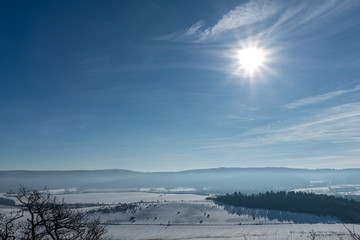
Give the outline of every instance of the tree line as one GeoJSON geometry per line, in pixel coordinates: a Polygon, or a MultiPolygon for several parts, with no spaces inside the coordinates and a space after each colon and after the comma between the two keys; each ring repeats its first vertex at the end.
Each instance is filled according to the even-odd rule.
{"type": "Polygon", "coordinates": [[[235,192],[231,194],[221,195],[216,196],[209,199],[219,202],[236,206],[252,208],[257,208],[277,210],[313,214],[320,216],[334,216],[346,223],[360,223],[360,202],[339,197],[331,196],[323,194],[319,194],[289,191],[291,192],[279,191],[281,192],[268,192],[256,194],[243,194],[240,192],[235,192]]]}
{"type": "Polygon", "coordinates": [[[15,201],[14,200],[0,197],[0,205],[4,205],[11,206],[15,205],[15,201]]]}

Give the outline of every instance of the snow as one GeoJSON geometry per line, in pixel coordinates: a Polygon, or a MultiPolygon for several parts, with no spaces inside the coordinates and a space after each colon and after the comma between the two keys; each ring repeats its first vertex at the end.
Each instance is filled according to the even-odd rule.
{"type": "MultiPolygon", "coordinates": [[[[295,240],[310,239],[312,231],[315,234],[316,240],[329,239],[348,239],[349,235],[345,227],[341,224],[294,224],[292,220],[288,221],[280,221],[276,219],[269,219],[271,210],[248,209],[235,207],[223,206],[217,204],[211,201],[205,200],[205,196],[199,196],[188,194],[178,194],[174,196],[169,194],[167,201],[139,202],[145,198],[155,200],[159,199],[161,194],[147,195],[128,193],[124,199],[128,201],[131,194],[132,200],[137,203],[137,207],[134,211],[120,212],[107,214],[97,213],[91,215],[94,217],[100,217],[101,221],[107,224],[108,230],[108,235],[115,239],[132,240],[155,239],[190,239],[235,239],[254,240],[267,239],[272,240],[293,239],[295,240]]],[[[304,218],[310,220],[317,217],[319,221],[327,221],[314,215],[283,212],[279,215],[287,216],[291,219],[304,218]]],[[[356,232],[360,233],[360,225],[347,225],[350,229],[354,228],[356,232]]]]}
{"type": "MultiPolygon", "coordinates": [[[[182,239],[215,239],[219,240],[228,239],[258,240],[263,239],[274,240],[291,239],[295,240],[310,239],[312,231],[316,236],[315,240],[330,239],[350,239],[347,231],[343,224],[326,224],[322,223],[336,221],[336,219],[327,217],[322,218],[307,214],[283,212],[270,210],[242,208],[218,204],[206,199],[207,196],[192,194],[173,194],[138,192],[93,192],[89,193],[55,194],[59,200],[63,198],[68,203],[96,203],[107,204],[107,207],[112,207],[119,203],[134,203],[136,207],[123,212],[103,213],[99,212],[88,214],[92,217],[99,217],[103,223],[107,225],[109,235],[114,240],[120,239],[124,240],[163,239],[175,240],[182,239]],[[293,223],[307,221],[306,225],[293,223]],[[320,222],[317,224],[311,224],[307,222],[320,222]]],[[[9,214],[19,208],[0,206],[1,212],[9,214]]],[[[360,225],[345,225],[350,229],[360,233],[360,225]]],[[[100,207],[82,208],[83,211],[100,208],[100,207]]],[[[57,190],[51,193],[62,193],[57,190]]]]}
{"type": "Polygon", "coordinates": [[[316,187],[302,188],[293,189],[293,191],[297,192],[301,191],[302,192],[312,193],[319,194],[336,195],[340,196],[353,195],[360,195],[360,185],[356,184],[341,184],[337,185],[332,185],[320,187],[316,187]]]}
{"type": "MultiPolygon", "coordinates": [[[[350,239],[346,229],[342,224],[333,224],[329,225],[325,224],[291,224],[269,225],[228,225],[215,226],[201,225],[171,226],[157,225],[112,225],[108,226],[108,233],[112,238],[114,240],[120,239],[124,240],[163,239],[171,240],[172,239],[185,239],[189,240],[194,239],[214,239],[221,240],[225,239],[264,240],[300,240],[311,239],[310,235],[313,230],[317,240],[327,239],[329,240],[350,239]]],[[[351,230],[353,226],[356,232],[360,232],[360,226],[358,225],[347,225],[351,230]]]]}
{"type": "Polygon", "coordinates": [[[211,201],[203,201],[189,202],[175,201],[173,202],[145,203],[137,203],[135,208],[130,209],[125,212],[97,213],[93,214],[94,217],[100,217],[102,222],[114,224],[127,224],[131,223],[142,224],[177,224],[188,224],[192,225],[197,224],[205,225],[242,224],[268,224],[291,223],[330,223],[341,222],[340,220],[330,217],[320,217],[313,215],[301,213],[294,213],[283,211],[260,209],[243,208],[226,205],[219,205],[211,201]]]}
{"type": "Polygon", "coordinates": [[[66,194],[56,195],[58,199],[64,199],[68,203],[99,203],[108,204],[121,203],[142,202],[140,201],[147,202],[154,202],[161,201],[159,202],[170,201],[199,201],[203,200],[208,196],[204,196],[192,194],[161,194],[157,193],[135,192],[106,192],[102,193],[86,193],[70,194],[66,194]]]}
{"type": "Polygon", "coordinates": [[[194,192],[197,190],[194,188],[189,188],[179,187],[177,188],[169,189],[170,192],[194,192]]]}
{"type": "Polygon", "coordinates": [[[301,188],[295,189],[292,191],[297,192],[304,192],[308,193],[323,194],[329,194],[330,192],[330,188],[328,187],[314,187],[310,188],[301,188]]]}
{"type": "Polygon", "coordinates": [[[131,222],[130,218],[134,218],[137,224],[162,224],[167,225],[168,223],[173,224],[200,224],[200,220],[204,224],[222,224],[233,223],[238,224],[243,221],[249,222],[254,220],[251,216],[246,215],[239,216],[235,214],[232,214],[226,211],[221,207],[217,206],[212,202],[207,202],[204,201],[200,202],[173,202],[151,203],[143,203],[138,205],[139,207],[134,211],[129,211],[125,213],[95,214],[98,218],[99,216],[103,222],[108,222],[118,224],[123,223],[127,224],[131,222]]]}

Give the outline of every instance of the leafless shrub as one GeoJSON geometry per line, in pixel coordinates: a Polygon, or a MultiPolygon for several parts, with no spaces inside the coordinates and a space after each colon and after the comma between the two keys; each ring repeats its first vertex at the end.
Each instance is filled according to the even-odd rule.
{"type": "Polygon", "coordinates": [[[315,240],[316,238],[316,234],[314,230],[312,229],[309,233],[309,237],[311,240],[315,240]]]}
{"type": "Polygon", "coordinates": [[[23,217],[23,215],[22,211],[19,211],[14,214],[7,214],[7,215],[0,212],[0,239],[3,240],[14,240],[16,237],[16,233],[19,226],[19,224],[15,221],[17,220],[22,217],[23,217]]]}

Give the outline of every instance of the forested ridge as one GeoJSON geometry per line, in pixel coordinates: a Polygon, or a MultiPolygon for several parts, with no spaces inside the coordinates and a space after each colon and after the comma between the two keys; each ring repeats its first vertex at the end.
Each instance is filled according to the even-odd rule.
{"type": "Polygon", "coordinates": [[[209,198],[215,201],[236,206],[252,208],[257,208],[287,211],[314,214],[320,216],[334,216],[346,223],[360,223],[360,202],[352,200],[344,199],[344,198],[320,194],[297,192],[290,191],[290,192],[281,191],[279,192],[268,192],[248,195],[237,192],[231,194],[221,195],[209,198]]]}

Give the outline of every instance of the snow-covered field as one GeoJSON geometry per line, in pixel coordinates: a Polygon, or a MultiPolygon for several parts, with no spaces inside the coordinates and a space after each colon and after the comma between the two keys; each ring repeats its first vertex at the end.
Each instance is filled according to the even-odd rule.
{"type": "Polygon", "coordinates": [[[56,195],[58,199],[64,199],[68,203],[101,203],[105,204],[122,203],[141,202],[141,201],[145,202],[170,201],[195,201],[204,200],[207,196],[203,196],[194,194],[169,194],[157,193],[135,192],[108,192],[102,193],[90,193],[68,194],[64,194],[56,195]]]}
{"type": "MultiPolygon", "coordinates": [[[[172,194],[137,192],[94,192],[90,193],[57,194],[57,199],[63,199],[68,203],[92,203],[106,204],[106,206],[90,207],[83,210],[93,209],[91,210],[102,209],[88,214],[93,217],[99,217],[103,223],[107,225],[108,233],[114,240],[147,239],[232,239],[256,240],[265,239],[351,239],[343,224],[323,224],[338,222],[336,218],[322,217],[306,214],[257,209],[242,208],[225,205],[220,205],[206,199],[207,196],[192,194],[172,194]],[[117,206],[123,206],[117,210],[113,208],[117,206]]],[[[360,233],[360,225],[346,225],[350,229],[360,233]]],[[[0,206],[2,212],[14,211],[14,208],[0,206]]]]}
{"type": "Polygon", "coordinates": [[[353,195],[355,196],[360,195],[360,185],[356,184],[340,184],[338,185],[332,185],[320,187],[315,187],[301,188],[293,189],[293,191],[297,192],[301,191],[302,192],[312,193],[319,194],[336,195],[341,196],[353,195]]]}
{"type": "Polygon", "coordinates": [[[106,209],[112,209],[109,214],[102,211],[91,214],[95,217],[100,217],[103,223],[118,224],[128,224],[132,223],[139,224],[162,225],[229,225],[252,225],[302,223],[333,223],[340,222],[338,219],[329,217],[320,217],[308,214],[270,210],[235,207],[227,205],[223,206],[210,201],[190,201],[186,202],[180,201],[143,203],[139,203],[132,205],[123,205],[121,209],[117,211],[109,205],[106,209]]]}
{"type": "MultiPolygon", "coordinates": [[[[148,239],[157,240],[164,239],[168,240],[177,239],[175,240],[185,239],[189,240],[194,239],[200,240],[198,239],[237,240],[294,240],[301,240],[310,239],[323,240],[325,239],[330,240],[351,239],[343,225],[339,224],[333,224],[329,225],[325,224],[282,224],[278,225],[235,225],[213,226],[204,225],[192,226],[171,226],[149,225],[114,225],[108,226],[109,233],[112,237],[113,240],[143,240],[148,239]]],[[[360,232],[360,225],[355,225],[355,231],[360,232]]],[[[352,229],[353,225],[346,225],[352,229]]]]}

